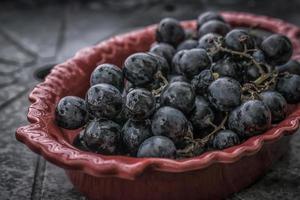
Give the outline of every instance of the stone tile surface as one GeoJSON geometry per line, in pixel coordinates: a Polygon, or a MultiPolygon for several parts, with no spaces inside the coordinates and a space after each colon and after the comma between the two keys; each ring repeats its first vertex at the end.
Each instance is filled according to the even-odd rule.
{"type": "Polygon", "coordinates": [[[18,46],[24,47],[24,50],[29,54],[33,56],[38,56],[42,58],[51,58],[55,57],[59,37],[65,24],[65,11],[64,6],[45,6],[38,9],[33,8],[31,9],[18,9],[4,10],[1,14],[0,22],[3,26],[5,31],[9,34],[11,39],[15,40],[18,46]]]}
{"type": "Polygon", "coordinates": [[[26,114],[28,105],[29,105],[26,94],[24,94],[16,100],[7,105],[5,108],[0,108],[0,138],[0,166],[1,170],[0,177],[0,199],[6,200],[13,199],[30,199],[32,191],[32,187],[34,183],[35,169],[36,164],[38,156],[29,151],[28,148],[16,141],[14,132],[15,132],[16,127],[27,123],[26,118],[26,114]]]}

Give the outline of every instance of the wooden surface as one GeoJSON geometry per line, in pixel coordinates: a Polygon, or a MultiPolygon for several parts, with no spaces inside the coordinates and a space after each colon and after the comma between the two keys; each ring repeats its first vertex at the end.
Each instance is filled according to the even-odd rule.
{"type": "MultiPolygon", "coordinates": [[[[225,5],[224,1],[212,1],[213,3],[204,0],[195,2],[174,4],[166,3],[156,4],[154,0],[149,3],[144,3],[131,7],[126,4],[100,3],[92,1],[82,4],[74,2],[61,4],[53,3],[42,4],[38,1],[17,0],[18,4],[7,1],[0,3],[0,145],[0,200],[13,199],[43,199],[47,200],[62,199],[85,199],[79,193],[75,191],[65,175],[63,170],[51,164],[30,151],[27,147],[16,141],[14,134],[16,128],[27,123],[26,118],[27,108],[29,104],[27,99],[28,93],[39,80],[36,77],[36,72],[60,62],[70,57],[79,49],[96,43],[113,35],[137,28],[146,25],[158,22],[162,17],[171,16],[180,19],[192,19],[205,10],[229,10],[246,11],[278,17],[295,24],[300,25],[300,3],[296,1],[282,1],[257,3],[261,1],[248,1],[230,0],[225,5]],[[125,5],[127,9],[122,9],[125,5]]],[[[255,184],[229,198],[230,200],[279,199],[300,199],[300,134],[296,134],[292,141],[289,153],[255,184]]]]}

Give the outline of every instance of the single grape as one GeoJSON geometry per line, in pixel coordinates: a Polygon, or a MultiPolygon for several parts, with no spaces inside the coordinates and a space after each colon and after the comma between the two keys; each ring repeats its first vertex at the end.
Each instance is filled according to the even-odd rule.
{"type": "Polygon", "coordinates": [[[266,91],[259,94],[260,98],[265,104],[270,109],[272,117],[272,123],[276,123],[282,120],[286,117],[287,113],[287,103],[283,96],[279,93],[274,91],[266,91]]]}
{"type": "Polygon", "coordinates": [[[154,111],[155,109],[155,99],[151,92],[145,89],[141,88],[137,88],[132,90],[127,94],[125,104],[125,108],[129,118],[133,119],[134,120],[142,120],[149,117],[154,111]]]}
{"type": "Polygon", "coordinates": [[[217,49],[216,44],[217,43],[219,43],[221,36],[217,34],[213,33],[209,33],[204,35],[199,39],[198,44],[198,48],[202,48],[206,50],[211,57],[213,61],[216,61],[222,58],[223,54],[222,52],[217,49]]]}
{"type": "Polygon", "coordinates": [[[99,118],[107,118],[111,119],[118,115],[119,113],[122,109],[122,95],[119,90],[115,87],[111,85],[105,83],[101,83],[93,86],[87,91],[86,96],[86,102],[88,110],[91,114],[99,118]]]}
{"type": "Polygon", "coordinates": [[[130,56],[125,60],[123,70],[124,75],[126,79],[136,86],[143,86],[148,84],[153,81],[155,73],[156,73],[159,67],[159,62],[158,62],[156,57],[151,54],[147,53],[135,53],[130,56]]]}
{"type": "Polygon", "coordinates": [[[211,104],[217,109],[221,111],[230,111],[234,109],[236,107],[240,105],[241,101],[241,86],[238,81],[228,77],[224,77],[218,79],[211,83],[211,84],[208,88],[208,97],[211,104]]]}
{"type": "Polygon", "coordinates": [[[194,76],[191,82],[191,84],[196,94],[203,95],[205,95],[207,93],[207,89],[211,83],[215,80],[213,73],[208,69],[204,69],[206,70],[201,71],[198,75],[194,76]]]}
{"type": "Polygon", "coordinates": [[[189,133],[189,123],[187,119],[181,111],[177,109],[170,107],[166,106],[158,109],[155,113],[152,118],[152,133],[155,135],[162,135],[167,137],[173,140],[175,144],[182,141],[189,133]]]}
{"type": "Polygon", "coordinates": [[[205,35],[205,34],[212,33],[218,34],[222,36],[225,36],[230,30],[230,25],[221,21],[216,20],[212,20],[207,22],[203,24],[202,24],[198,30],[198,35],[201,37],[205,35]]]}
{"type": "Polygon", "coordinates": [[[198,16],[197,23],[197,28],[198,28],[205,23],[212,20],[216,20],[218,21],[225,22],[224,18],[222,16],[215,12],[209,11],[207,12],[206,12],[198,16]]]}
{"type": "Polygon", "coordinates": [[[240,143],[240,140],[237,134],[230,130],[221,130],[223,131],[219,131],[215,136],[212,142],[212,145],[214,149],[218,149],[220,150],[231,147],[240,143]]]}
{"type": "Polygon", "coordinates": [[[83,140],[89,149],[91,149],[93,152],[100,153],[108,155],[116,154],[118,150],[118,147],[120,143],[120,126],[116,123],[110,120],[94,120],[89,122],[86,128],[83,136],[83,140]]]}
{"type": "Polygon", "coordinates": [[[203,129],[208,127],[212,125],[210,124],[213,123],[214,119],[214,113],[212,109],[210,108],[209,104],[203,97],[199,96],[197,96],[195,100],[195,107],[191,114],[190,119],[191,122],[194,128],[199,129],[203,129]]]}
{"type": "Polygon", "coordinates": [[[276,67],[277,69],[280,73],[287,72],[291,74],[295,74],[300,75],[300,65],[299,61],[295,60],[289,60],[286,64],[279,66],[276,67]]]}
{"type": "Polygon", "coordinates": [[[160,101],[161,105],[168,106],[170,106],[178,109],[187,114],[194,108],[195,94],[190,84],[186,82],[173,82],[167,85],[161,94],[160,99],[160,101]]]}
{"type": "Polygon", "coordinates": [[[185,37],[185,33],[184,30],[180,24],[176,19],[170,18],[165,18],[161,20],[156,30],[156,41],[161,42],[167,43],[172,45],[176,47],[179,43],[183,41],[185,37]]]}
{"type": "Polygon", "coordinates": [[[151,124],[150,120],[138,121],[134,121],[129,119],[125,124],[122,129],[121,136],[122,134],[123,143],[128,152],[133,156],[135,157],[139,147],[143,141],[152,136],[151,128],[151,124]]]}
{"type": "Polygon", "coordinates": [[[124,81],[123,74],[121,69],[115,65],[111,64],[102,64],[95,68],[95,69],[92,73],[90,78],[90,82],[91,86],[101,83],[105,83],[113,85],[121,91],[123,90],[124,85],[124,81]]]}
{"type": "Polygon", "coordinates": [[[55,120],[57,125],[63,128],[68,129],[76,129],[81,127],[85,125],[88,120],[88,114],[85,101],[82,99],[78,97],[72,96],[66,96],[59,101],[56,107],[55,114],[55,120]]]}
{"type": "Polygon", "coordinates": [[[273,65],[281,65],[285,63],[291,58],[293,51],[293,49],[291,41],[285,36],[277,34],[273,34],[262,41],[261,48],[265,54],[268,62],[273,65]]]}
{"type": "Polygon", "coordinates": [[[154,136],[147,139],[140,145],[137,155],[137,157],[149,157],[168,158],[175,158],[176,156],[176,148],[173,142],[169,138],[162,136],[154,136]]]}
{"type": "Polygon", "coordinates": [[[175,50],[173,46],[169,44],[165,43],[158,43],[154,45],[150,48],[150,52],[155,54],[161,56],[167,60],[168,64],[171,64],[173,56],[174,56],[175,52],[175,50]]]}
{"type": "Polygon", "coordinates": [[[298,103],[300,100],[300,76],[295,74],[288,74],[281,77],[279,78],[276,86],[276,90],[285,98],[288,103],[298,103]]]}
{"type": "Polygon", "coordinates": [[[225,39],[225,45],[230,49],[241,52],[245,51],[247,49],[253,49],[254,47],[254,43],[253,38],[249,35],[247,31],[239,29],[234,29],[232,30],[226,34],[225,39]]]}
{"type": "Polygon", "coordinates": [[[232,79],[240,80],[242,75],[242,70],[239,64],[238,64],[230,57],[223,59],[218,61],[214,64],[213,65],[211,69],[212,69],[212,72],[217,73],[218,73],[220,77],[225,77],[223,76],[234,78],[232,79]]]}
{"type": "Polygon", "coordinates": [[[193,49],[189,50],[186,50],[180,58],[179,60],[178,67],[174,68],[178,70],[177,73],[185,76],[190,79],[194,76],[198,74],[203,70],[210,67],[211,66],[211,62],[209,57],[207,53],[204,49],[193,49]]]}
{"type": "Polygon", "coordinates": [[[185,40],[179,44],[176,50],[177,52],[183,50],[188,50],[192,49],[197,48],[198,44],[198,42],[197,41],[192,39],[187,39],[189,40],[185,40]]]}
{"type": "Polygon", "coordinates": [[[249,100],[244,103],[240,106],[233,110],[230,114],[228,120],[228,125],[229,129],[230,129],[238,134],[241,138],[245,138],[260,134],[269,129],[271,125],[271,113],[269,109],[262,101],[256,100],[249,100]]]}

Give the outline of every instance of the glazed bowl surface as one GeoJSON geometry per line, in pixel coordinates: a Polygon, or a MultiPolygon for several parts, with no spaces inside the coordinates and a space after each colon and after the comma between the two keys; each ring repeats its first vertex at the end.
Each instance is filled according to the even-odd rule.
{"type": "MultiPolygon", "coordinates": [[[[221,199],[249,185],[265,172],[272,164],[285,153],[288,148],[290,136],[298,130],[300,118],[300,105],[289,105],[290,115],[283,121],[261,135],[250,138],[241,144],[221,151],[210,151],[193,158],[178,160],[155,158],[137,158],[121,156],[106,156],[82,151],[71,145],[79,130],[70,131],[59,128],[55,123],[54,118],[55,105],[63,97],[69,95],[84,97],[89,85],[90,74],[97,65],[103,63],[111,63],[121,66],[128,55],[136,52],[147,51],[155,39],[155,24],[143,29],[117,36],[102,42],[97,45],[80,50],[74,57],[61,64],[57,65],[46,78],[44,82],[37,85],[30,94],[29,98],[32,103],[28,112],[28,120],[31,124],[19,128],[16,133],[17,139],[25,144],[33,151],[41,155],[47,160],[65,169],[71,181],[78,190],[91,199],[221,199]]],[[[293,43],[294,51],[293,58],[300,60],[300,31],[298,27],[278,19],[244,13],[228,12],[222,12],[223,17],[234,27],[253,27],[271,32],[283,34],[289,37],[293,43]]],[[[181,24],[186,28],[196,28],[196,21],[186,21],[181,24]]]]}

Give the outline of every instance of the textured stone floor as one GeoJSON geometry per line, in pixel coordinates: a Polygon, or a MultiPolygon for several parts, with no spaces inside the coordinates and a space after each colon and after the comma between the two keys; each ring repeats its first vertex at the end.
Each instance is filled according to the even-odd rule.
{"type": "MultiPolygon", "coordinates": [[[[230,0],[225,3],[221,0],[210,3],[206,0],[198,1],[194,4],[192,1],[174,5],[169,3],[155,4],[155,0],[146,4],[141,3],[133,8],[121,9],[124,5],[107,1],[102,1],[107,4],[91,1],[85,4],[73,3],[57,4],[53,3],[44,5],[38,1],[17,0],[18,4],[7,1],[0,3],[0,170],[0,200],[35,199],[53,200],[84,199],[79,193],[75,191],[62,170],[33,153],[26,147],[16,141],[14,133],[17,127],[27,123],[26,118],[27,108],[29,104],[27,99],[28,93],[38,81],[35,74],[42,69],[46,69],[70,57],[79,49],[96,43],[113,35],[156,22],[162,17],[171,16],[181,19],[191,19],[196,17],[198,13],[208,9],[219,10],[233,10],[246,11],[278,17],[293,23],[300,25],[300,3],[296,1],[276,1],[276,3],[253,1],[230,0]]],[[[259,181],[248,188],[227,199],[233,200],[280,199],[300,199],[300,134],[297,134],[292,141],[289,153],[263,177],[259,181]]],[[[40,77],[44,73],[38,73],[40,77]]]]}

